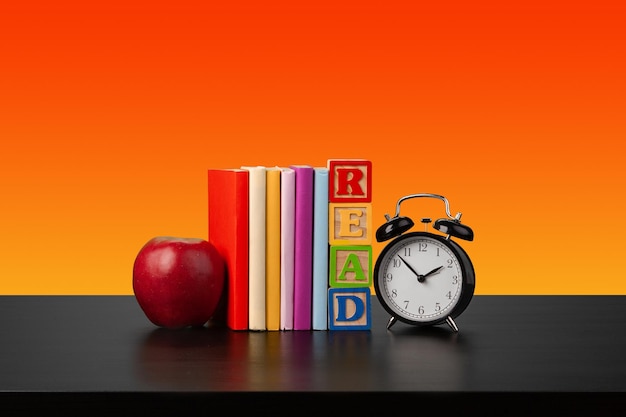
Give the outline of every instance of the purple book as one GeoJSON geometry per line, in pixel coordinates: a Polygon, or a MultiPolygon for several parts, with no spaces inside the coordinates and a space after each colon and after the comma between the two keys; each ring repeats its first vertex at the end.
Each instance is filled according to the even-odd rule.
{"type": "Polygon", "coordinates": [[[312,284],[313,224],[314,171],[313,167],[306,165],[293,165],[289,167],[295,171],[295,220],[294,245],[294,330],[311,330],[312,322],[312,284]]]}

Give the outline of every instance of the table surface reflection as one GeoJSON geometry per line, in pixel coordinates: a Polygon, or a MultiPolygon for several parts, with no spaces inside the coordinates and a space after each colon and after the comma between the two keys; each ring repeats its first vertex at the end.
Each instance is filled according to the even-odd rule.
{"type": "Polygon", "coordinates": [[[454,333],[446,325],[429,328],[416,328],[398,322],[390,331],[385,328],[388,316],[373,296],[372,303],[372,329],[368,331],[235,332],[218,325],[194,329],[172,330],[157,328],[148,321],[132,296],[1,296],[0,301],[0,328],[3,334],[0,349],[0,396],[15,406],[28,402],[29,393],[57,399],[66,394],[99,396],[116,394],[126,399],[143,395],[165,394],[161,398],[176,398],[177,393],[190,398],[245,402],[245,394],[276,401],[287,394],[307,396],[308,401],[316,394],[373,402],[380,394],[410,400],[417,395],[429,399],[454,398],[466,403],[473,398],[485,399],[487,395],[516,400],[518,396],[533,394],[537,400],[544,393],[567,396],[568,405],[586,399],[614,407],[626,401],[626,296],[475,296],[465,313],[456,320],[461,331],[454,333]]]}

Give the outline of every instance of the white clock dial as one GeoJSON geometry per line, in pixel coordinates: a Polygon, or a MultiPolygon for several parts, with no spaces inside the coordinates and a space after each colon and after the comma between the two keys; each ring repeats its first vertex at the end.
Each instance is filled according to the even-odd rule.
{"type": "Polygon", "coordinates": [[[391,247],[386,252],[380,263],[380,270],[377,277],[380,294],[386,301],[387,305],[400,317],[417,322],[435,322],[447,317],[460,300],[463,282],[463,271],[459,260],[448,246],[436,239],[421,235],[401,240],[391,247]]]}

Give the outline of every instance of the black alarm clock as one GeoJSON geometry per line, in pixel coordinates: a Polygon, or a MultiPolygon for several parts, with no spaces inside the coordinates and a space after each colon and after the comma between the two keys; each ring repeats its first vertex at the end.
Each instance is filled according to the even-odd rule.
{"type": "MultiPolygon", "coordinates": [[[[374,272],[374,285],[377,298],[391,317],[387,325],[387,330],[398,321],[417,326],[429,326],[447,323],[453,331],[458,332],[458,327],[454,321],[466,308],[472,299],[475,287],[475,273],[473,265],[467,253],[453,238],[472,241],[475,236],[471,228],[461,223],[461,212],[453,217],[450,213],[448,200],[441,195],[425,193],[406,195],[397,201],[395,217],[385,216],[387,222],[377,229],[376,238],[378,242],[391,241],[384,247],[376,261],[374,272]],[[436,220],[431,227],[441,233],[420,232],[408,232],[415,224],[410,218],[400,216],[400,207],[402,202],[417,198],[431,198],[443,200],[447,217],[436,220]]],[[[427,227],[431,220],[423,217],[422,222],[427,227]]]]}

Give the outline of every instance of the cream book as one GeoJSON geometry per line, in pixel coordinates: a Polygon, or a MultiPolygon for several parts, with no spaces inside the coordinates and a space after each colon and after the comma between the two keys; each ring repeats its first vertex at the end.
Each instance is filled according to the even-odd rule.
{"type": "Polygon", "coordinates": [[[249,296],[248,300],[249,310],[248,326],[249,330],[266,331],[266,295],[266,223],[266,168],[262,166],[241,166],[249,172],[249,296]]]}

